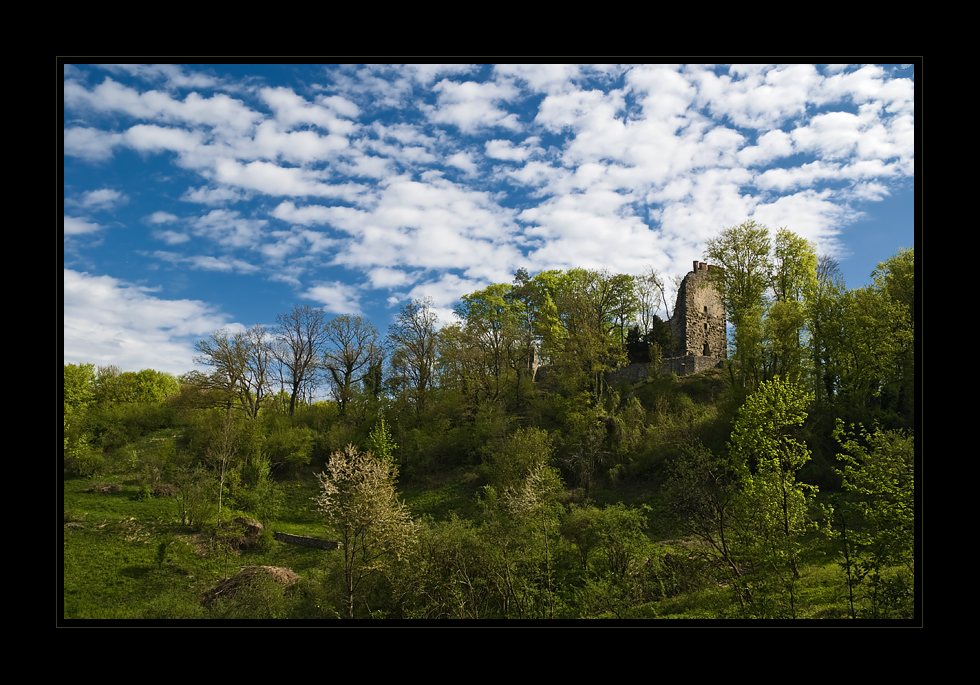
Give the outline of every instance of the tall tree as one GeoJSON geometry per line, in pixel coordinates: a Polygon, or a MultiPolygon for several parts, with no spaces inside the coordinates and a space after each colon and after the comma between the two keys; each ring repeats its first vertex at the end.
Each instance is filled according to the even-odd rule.
{"type": "MultiPolygon", "coordinates": [[[[86,409],[92,404],[95,398],[95,373],[93,364],[64,364],[63,377],[63,460],[66,465],[74,466],[78,458],[91,453],[88,449],[90,435],[84,428],[84,417],[86,409]]],[[[80,470],[86,471],[87,467],[80,470]]]]}
{"type": "Polygon", "coordinates": [[[728,317],[734,328],[734,356],[738,360],[740,372],[747,385],[753,386],[776,375],[803,375],[811,357],[806,348],[808,322],[811,300],[818,295],[817,256],[812,243],[784,228],[778,230],[773,238],[766,227],[747,220],[743,224],[725,230],[716,238],[706,241],[706,252],[715,267],[711,272],[715,287],[722,293],[728,317]]]}
{"type": "Polygon", "coordinates": [[[464,323],[462,330],[463,342],[472,352],[469,356],[472,376],[479,401],[497,401],[510,381],[509,377],[515,365],[520,369],[525,365],[523,354],[525,349],[520,340],[521,305],[508,297],[512,287],[507,284],[494,284],[482,290],[463,296],[454,311],[464,323]]]}
{"type": "Polygon", "coordinates": [[[198,342],[194,347],[202,354],[195,359],[195,363],[211,367],[213,371],[208,377],[210,387],[223,391],[226,395],[226,405],[229,411],[235,399],[248,418],[256,418],[271,388],[272,356],[270,341],[265,329],[258,325],[245,331],[231,335],[224,329],[217,331],[206,339],[198,342]]]}
{"type": "Polygon", "coordinates": [[[564,327],[558,365],[569,389],[588,390],[596,399],[602,395],[605,372],[616,368],[626,361],[625,347],[626,337],[625,323],[632,319],[636,304],[632,276],[612,274],[604,270],[572,269],[557,279],[557,291],[555,299],[560,319],[564,327]]]}
{"type": "Polygon", "coordinates": [[[327,373],[327,379],[342,416],[346,416],[351,402],[359,391],[362,382],[368,378],[374,364],[381,356],[379,333],[371,323],[359,316],[346,314],[336,317],[327,324],[325,332],[326,348],[323,360],[323,365],[327,373]]]}
{"type": "MultiPolygon", "coordinates": [[[[796,480],[799,470],[809,461],[811,454],[805,443],[800,440],[797,431],[802,425],[813,397],[799,382],[777,377],[761,384],[739,410],[734,423],[729,446],[733,467],[742,487],[741,496],[752,516],[752,537],[747,541],[760,576],[757,586],[767,587],[767,602],[784,593],[788,600],[787,615],[795,619],[797,614],[800,541],[807,519],[807,511],[817,489],[796,480]]],[[[764,617],[778,617],[784,610],[769,603],[757,610],[764,617]]]]}
{"type": "Polygon", "coordinates": [[[843,309],[845,288],[843,276],[836,260],[828,255],[819,255],[816,273],[816,284],[807,304],[807,318],[809,322],[811,335],[810,348],[813,360],[815,395],[820,402],[832,402],[837,392],[841,372],[839,366],[840,362],[839,353],[843,343],[843,309]]]}
{"type": "Polygon", "coordinates": [[[837,455],[844,468],[837,472],[842,477],[843,492],[837,499],[834,514],[834,536],[841,538],[852,618],[857,618],[856,605],[866,603],[868,618],[911,618],[914,611],[915,542],[914,437],[901,431],[884,431],[877,428],[871,434],[862,428],[846,432],[843,422],[838,419],[834,435],[843,451],[837,455]]]}
{"type": "Polygon", "coordinates": [[[771,284],[772,297],[766,316],[765,338],[768,344],[767,377],[803,374],[810,357],[805,348],[804,337],[808,326],[806,318],[809,303],[816,295],[818,288],[817,270],[818,258],[813,244],[785,228],[776,233],[773,249],[771,284]]]}
{"type": "Polygon", "coordinates": [[[902,250],[873,271],[873,285],[846,291],[842,279],[825,275],[820,279],[809,309],[814,361],[820,383],[821,398],[833,404],[835,414],[852,422],[870,423],[877,420],[894,428],[909,427],[913,424],[916,388],[914,347],[915,337],[914,308],[907,305],[914,300],[914,251],[902,250]]]}
{"type": "Polygon", "coordinates": [[[901,249],[894,255],[880,264],[872,273],[876,291],[887,304],[887,308],[883,308],[882,327],[890,341],[890,362],[883,377],[883,408],[895,412],[908,426],[913,423],[916,388],[915,377],[915,282],[914,249],[901,249]]]}
{"type": "Polygon", "coordinates": [[[281,382],[289,388],[289,415],[294,416],[297,399],[305,393],[309,396],[309,391],[315,383],[316,374],[327,337],[323,310],[306,305],[302,306],[296,305],[290,313],[277,315],[277,325],[273,332],[274,340],[272,351],[279,366],[281,382]]]}
{"type": "Polygon", "coordinates": [[[526,269],[521,268],[516,272],[512,287],[506,297],[514,306],[514,311],[519,321],[517,334],[520,342],[520,352],[514,360],[514,366],[517,376],[517,405],[522,407],[522,396],[525,378],[533,378],[537,367],[550,352],[550,348],[560,335],[560,327],[556,305],[553,299],[554,289],[548,286],[550,277],[559,272],[543,272],[532,278],[526,269]]]}
{"type": "Polygon", "coordinates": [[[636,310],[637,314],[636,321],[641,336],[650,331],[653,326],[653,319],[659,314],[662,302],[666,318],[670,316],[666,301],[665,286],[664,278],[651,266],[640,276],[635,278],[635,292],[637,304],[636,310]]]}
{"type": "Polygon", "coordinates": [[[738,361],[740,372],[746,380],[755,383],[759,378],[757,353],[762,343],[762,323],[766,291],[771,282],[770,239],[768,228],[751,221],[747,221],[725,230],[716,238],[706,240],[706,254],[712,265],[719,267],[710,271],[715,286],[721,294],[725,304],[727,317],[734,327],[735,357],[738,361]]]}
{"type": "Polygon", "coordinates": [[[416,418],[419,422],[428,404],[434,378],[438,333],[437,328],[438,318],[434,311],[431,299],[427,298],[406,304],[398,314],[395,321],[390,325],[388,338],[391,348],[392,384],[403,391],[415,410],[416,418]]]}

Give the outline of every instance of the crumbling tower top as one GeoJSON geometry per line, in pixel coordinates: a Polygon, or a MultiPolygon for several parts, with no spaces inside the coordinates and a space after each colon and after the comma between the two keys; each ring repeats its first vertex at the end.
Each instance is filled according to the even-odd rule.
{"type": "Polygon", "coordinates": [[[727,358],[727,342],[726,315],[723,301],[720,295],[710,282],[709,273],[715,267],[695,259],[693,263],[693,271],[686,275],[679,289],[673,315],[669,323],[675,340],[674,356],[699,356],[723,359],[727,358]]]}

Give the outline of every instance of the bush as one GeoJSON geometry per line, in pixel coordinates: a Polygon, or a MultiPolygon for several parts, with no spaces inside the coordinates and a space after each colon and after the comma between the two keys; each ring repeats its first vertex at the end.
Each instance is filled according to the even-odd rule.
{"type": "Polygon", "coordinates": [[[552,440],[546,431],[535,428],[522,429],[498,442],[488,455],[485,468],[490,484],[502,493],[507,487],[519,484],[537,465],[547,465],[553,452],[552,440]]]}
{"type": "Polygon", "coordinates": [[[65,471],[69,474],[80,477],[91,477],[102,471],[105,461],[101,451],[86,443],[82,443],[66,449],[63,462],[65,471]]]}

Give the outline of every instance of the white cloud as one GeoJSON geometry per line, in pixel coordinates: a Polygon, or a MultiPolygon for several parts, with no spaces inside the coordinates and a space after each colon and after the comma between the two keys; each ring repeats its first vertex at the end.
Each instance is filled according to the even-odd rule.
{"type": "Polygon", "coordinates": [[[115,206],[125,204],[128,199],[124,194],[116,190],[108,188],[105,188],[83,193],[82,198],[76,203],[80,206],[86,209],[98,211],[105,211],[111,209],[115,206]]]}
{"type": "Polygon", "coordinates": [[[676,66],[666,65],[640,65],[630,68],[625,77],[635,99],[641,107],[642,118],[648,121],[660,122],[672,128],[679,127],[691,110],[697,94],[697,89],[689,75],[679,72],[676,66]]]}
{"type": "Polygon", "coordinates": [[[162,231],[158,230],[153,232],[153,236],[157,239],[162,241],[170,245],[174,245],[184,243],[190,241],[190,237],[186,234],[168,230],[162,231]]]}
{"type": "Polygon", "coordinates": [[[208,255],[197,255],[187,256],[165,251],[155,251],[153,257],[175,264],[183,264],[195,270],[212,271],[228,273],[239,273],[252,274],[261,271],[260,267],[229,256],[216,257],[208,255]]]}
{"type": "Polygon", "coordinates": [[[693,70],[698,86],[697,105],[706,107],[719,119],[729,118],[736,126],[759,129],[776,128],[783,122],[804,115],[812,91],[819,86],[820,77],[814,65],[796,64],[784,66],[738,65],[731,67],[728,74],[718,75],[706,68],[693,70]]]}
{"type": "Polygon", "coordinates": [[[322,96],[317,99],[317,102],[324,107],[335,112],[341,116],[352,119],[357,118],[360,114],[360,108],[354,103],[347,99],[340,96],[335,95],[333,96],[322,96]]]}
{"type": "Polygon", "coordinates": [[[770,203],[757,205],[752,218],[769,227],[786,227],[802,237],[815,243],[819,253],[835,254],[838,249],[838,237],[843,227],[859,218],[861,213],[838,201],[833,191],[826,189],[820,191],[809,189],[797,193],[780,197],[770,203]]]}
{"type": "Polygon", "coordinates": [[[884,184],[872,181],[870,182],[862,182],[856,183],[850,192],[852,198],[858,201],[880,201],[890,195],[890,191],[884,184]]]}
{"type": "Polygon", "coordinates": [[[346,118],[341,118],[338,114],[352,118],[358,116],[359,110],[355,104],[341,97],[322,98],[317,104],[312,104],[288,88],[282,87],[270,88],[261,88],[258,95],[275,112],[276,120],[283,130],[287,131],[297,126],[310,124],[327,130],[332,133],[344,136],[353,133],[356,128],[355,124],[346,118]]]}
{"type": "Polygon", "coordinates": [[[198,188],[188,188],[180,198],[186,202],[191,202],[213,206],[240,201],[247,201],[251,199],[251,193],[239,188],[234,188],[226,186],[208,187],[210,186],[202,186],[198,188]]]}
{"type": "Polygon", "coordinates": [[[346,136],[330,134],[324,137],[311,130],[282,132],[274,121],[265,121],[257,127],[254,138],[255,154],[266,159],[282,159],[287,162],[295,164],[308,165],[314,162],[330,159],[338,152],[348,147],[349,142],[346,136]]]}
{"type": "Polygon", "coordinates": [[[761,189],[782,192],[795,188],[810,186],[818,182],[830,179],[836,179],[841,177],[841,165],[837,163],[818,161],[791,168],[773,168],[767,170],[755,178],[755,185],[761,189]]]}
{"type": "Polygon", "coordinates": [[[195,234],[212,240],[226,247],[239,248],[247,248],[257,245],[261,240],[262,232],[268,221],[241,217],[238,211],[218,209],[191,221],[191,225],[195,234]]]}
{"type": "Polygon", "coordinates": [[[736,157],[739,164],[747,167],[764,165],[779,159],[787,157],[793,154],[793,144],[791,136],[785,132],[777,129],[763,134],[757,140],[756,145],[743,148],[737,152],[736,157]]]}
{"type": "Polygon", "coordinates": [[[494,66],[494,73],[502,77],[515,78],[525,83],[534,92],[554,93],[563,91],[571,87],[571,83],[582,74],[583,70],[589,68],[582,65],[572,64],[506,64],[494,66]]]}
{"type": "Polygon", "coordinates": [[[191,264],[193,268],[212,271],[246,273],[255,273],[261,270],[260,268],[244,261],[225,256],[218,258],[207,255],[199,255],[186,258],[183,260],[191,264]]]}
{"type": "Polygon", "coordinates": [[[66,155],[81,158],[91,162],[104,161],[112,157],[115,147],[122,144],[122,134],[110,133],[89,127],[73,127],[64,129],[64,151],[66,155]]]}
{"type": "Polygon", "coordinates": [[[97,223],[92,222],[86,219],[64,215],[64,236],[75,235],[79,235],[98,232],[104,229],[105,227],[97,223]]]}
{"type": "Polygon", "coordinates": [[[201,145],[203,138],[202,134],[178,128],[142,124],[131,127],[123,136],[123,140],[134,149],[147,152],[170,151],[181,153],[194,151],[201,145]]]}
{"type": "Polygon", "coordinates": [[[179,374],[192,370],[195,353],[193,346],[195,341],[228,324],[227,318],[221,315],[213,305],[194,300],[168,300],[152,295],[153,289],[128,283],[108,276],[94,276],[87,273],[64,269],[64,344],[63,355],[65,363],[93,363],[97,365],[113,364],[124,370],[138,371],[144,367],[179,374]]]}
{"type": "Polygon", "coordinates": [[[183,101],[176,100],[167,93],[152,90],[142,93],[107,77],[103,82],[88,92],[81,84],[71,81],[64,82],[64,97],[66,106],[87,107],[96,111],[124,113],[138,119],[156,119],[244,131],[261,119],[261,115],[249,109],[242,101],[234,99],[223,93],[218,93],[206,98],[195,92],[189,93],[183,101]]]}
{"type": "Polygon", "coordinates": [[[473,158],[472,154],[468,152],[457,152],[446,159],[446,164],[458,168],[468,175],[473,177],[477,176],[479,172],[479,168],[473,158]]]}
{"type": "Polygon", "coordinates": [[[254,190],[271,195],[299,196],[329,194],[330,188],[318,182],[318,173],[294,167],[285,167],[262,161],[254,161],[244,165],[234,160],[219,160],[215,166],[215,180],[221,183],[249,190],[254,190]]]}
{"type": "Polygon", "coordinates": [[[162,211],[158,211],[151,214],[144,219],[147,223],[156,224],[173,223],[179,221],[179,218],[175,215],[162,211]]]}
{"type": "Polygon", "coordinates": [[[367,274],[370,281],[371,287],[379,289],[389,289],[401,287],[412,282],[416,274],[397,269],[385,267],[379,267],[368,270],[367,274]]]}
{"type": "Polygon", "coordinates": [[[283,201],[272,211],[271,215],[276,218],[289,223],[306,226],[328,223],[331,213],[330,209],[320,205],[311,205],[299,208],[291,201],[283,201]]]}
{"type": "Polygon", "coordinates": [[[428,108],[428,119],[434,123],[450,124],[459,128],[463,133],[472,134],[482,129],[497,128],[518,131],[521,127],[516,116],[500,108],[498,104],[515,98],[520,92],[510,84],[486,83],[467,81],[460,83],[444,80],[433,86],[433,90],[438,94],[436,108],[428,108]]]}
{"type": "Polygon", "coordinates": [[[150,81],[164,81],[168,87],[187,88],[213,88],[222,84],[217,78],[198,72],[188,74],[180,65],[170,64],[107,64],[102,67],[113,72],[123,72],[135,77],[150,81]]]}
{"type": "Polygon", "coordinates": [[[509,161],[525,161],[530,155],[530,150],[524,147],[516,147],[511,141],[495,139],[485,142],[486,155],[491,158],[509,161]]]}
{"type": "Polygon", "coordinates": [[[303,296],[318,303],[326,310],[338,314],[350,314],[359,315],[363,313],[359,303],[360,295],[355,287],[338,281],[316,284],[304,292],[303,296]]]}
{"type": "Polygon", "coordinates": [[[584,91],[577,90],[570,92],[548,95],[539,107],[535,122],[553,133],[558,133],[568,128],[580,133],[585,132],[590,135],[596,135],[603,126],[615,122],[621,124],[616,117],[617,112],[622,111],[624,106],[620,92],[605,93],[597,90],[584,91]]]}

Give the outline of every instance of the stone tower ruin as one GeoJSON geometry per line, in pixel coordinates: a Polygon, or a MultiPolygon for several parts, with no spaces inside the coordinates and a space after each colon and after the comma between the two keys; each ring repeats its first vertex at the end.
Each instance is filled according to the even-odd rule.
{"type": "Polygon", "coordinates": [[[726,314],[723,301],[719,293],[710,283],[710,270],[714,268],[703,262],[695,261],[693,271],[687,274],[678,291],[674,311],[669,323],[675,344],[673,358],[664,360],[663,372],[687,375],[718,366],[727,358],[727,343],[726,314]]]}

